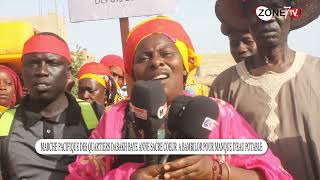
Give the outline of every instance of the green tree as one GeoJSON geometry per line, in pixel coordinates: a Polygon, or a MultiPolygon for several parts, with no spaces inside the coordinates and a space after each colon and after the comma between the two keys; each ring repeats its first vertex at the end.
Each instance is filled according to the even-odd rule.
{"type": "Polygon", "coordinates": [[[87,49],[80,47],[82,46],[77,45],[75,51],[71,51],[71,57],[72,63],[71,68],[71,72],[73,80],[76,82],[73,88],[72,89],[71,93],[76,97],[77,97],[77,91],[78,87],[77,80],[77,75],[79,70],[83,64],[87,57],[86,58],[86,54],[82,53],[87,49]]]}

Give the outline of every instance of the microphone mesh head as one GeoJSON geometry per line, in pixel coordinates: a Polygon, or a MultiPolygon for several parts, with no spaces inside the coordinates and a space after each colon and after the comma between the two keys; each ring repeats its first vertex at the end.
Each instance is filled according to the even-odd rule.
{"type": "Polygon", "coordinates": [[[164,111],[166,111],[166,97],[163,86],[162,85],[160,81],[146,81],[140,80],[136,82],[135,83],[132,90],[132,94],[130,100],[130,101],[133,106],[146,111],[147,115],[147,118],[153,117],[161,119],[163,118],[164,111]]]}
{"type": "MultiPolygon", "coordinates": [[[[203,96],[195,96],[192,100],[188,102],[181,114],[181,115],[176,116],[171,115],[172,119],[169,117],[168,124],[169,130],[179,135],[180,136],[176,138],[186,138],[203,139],[207,138],[211,132],[217,125],[217,121],[219,113],[219,108],[217,104],[211,99],[207,97],[203,96]]],[[[173,114],[177,114],[178,111],[174,109],[173,114]]],[[[171,112],[169,112],[169,116],[170,115],[171,112]]],[[[170,110],[171,111],[171,107],[170,110]]]]}
{"type": "Polygon", "coordinates": [[[192,97],[188,96],[178,96],[172,101],[168,115],[168,129],[171,131],[173,131],[178,128],[177,127],[178,122],[181,117],[184,110],[187,105],[192,99],[192,97]]]}

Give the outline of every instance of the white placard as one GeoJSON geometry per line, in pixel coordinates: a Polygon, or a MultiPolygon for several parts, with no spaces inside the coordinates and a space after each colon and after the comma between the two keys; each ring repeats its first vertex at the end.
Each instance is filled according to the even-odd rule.
{"type": "Polygon", "coordinates": [[[137,16],[152,15],[163,14],[171,12],[175,10],[176,4],[176,0],[68,0],[70,18],[71,22],[79,22],[83,21],[96,20],[117,18],[137,16]]]}

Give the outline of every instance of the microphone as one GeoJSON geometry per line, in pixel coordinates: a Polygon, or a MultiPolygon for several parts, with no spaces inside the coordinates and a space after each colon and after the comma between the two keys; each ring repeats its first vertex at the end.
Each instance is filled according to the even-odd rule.
{"type": "Polygon", "coordinates": [[[181,119],[183,113],[187,105],[191,102],[193,98],[190,96],[185,96],[181,95],[174,98],[171,104],[170,109],[168,115],[168,119],[167,124],[169,131],[170,129],[171,134],[170,136],[175,139],[176,139],[177,133],[178,132],[174,130],[177,129],[177,123],[178,119],[181,119]]]}
{"type": "MultiPolygon", "coordinates": [[[[168,117],[168,128],[172,135],[171,137],[175,139],[207,139],[212,130],[218,125],[217,121],[219,114],[219,108],[217,104],[211,99],[207,97],[203,96],[190,97],[182,96],[177,96],[173,101],[170,108],[168,117]]],[[[171,161],[183,156],[168,156],[162,158],[161,163],[164,163],[168,161],[171,161]]]]}
{"type": "Polygon", "coordinates": [[[157,139],[157,132],[161,125],[163,124],[165,116],[167,112],[167,106],[166,101],[167,101],[163,86],[160,81],[146,81],[140,80],[135,83],[132,90],[132,95],[130,101],[130,106],[132,111],[135,115],[137,122],[137,128],[145,130],[145,138],[150,139],[157,139]]]}
{"type": "Polygon", "coordinates": [[[217,104],[211,99],[207,97],[203,96],[194,97],[181,107],[179,112],[175,109],[177,104],[183,104],[181,97],[177,97],[180,99],[175,99],[169,110],[168,129],[175,134],[175,138],[184,139],[206,139],[214,128],[219,124],[216,121],[218,117],[219,113],[219,108],[217,104]]]}
{"type": "MultiPolygon", "coordinates": [[[[144,81],[140,80],[135,83],[132,90],[132,94],[130,100],[130,107],[135,116],[136,126],[138,130],[143,130],[144,134],[144,138],[149,139],[157,139],[159,138],[158,134],[158,130],[164,122],[165,116],[167,113],[167,101],[163,86],[160,81],[144,81]]],[[[158,164],[160,160],[160,157],[155,155],[145,155],[145,164],[148,165],[154,164],[158,164]]]]}

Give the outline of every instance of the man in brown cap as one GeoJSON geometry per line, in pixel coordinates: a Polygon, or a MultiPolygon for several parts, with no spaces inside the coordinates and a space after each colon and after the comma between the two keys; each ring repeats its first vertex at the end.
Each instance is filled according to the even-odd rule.
{"type": "Polygon", "coordinates": [[[251,34],[250,35],[249,29],[239,31],[224,24],[221,24],[221,32],[229,38],[229,42],[230,50],[231,54],[236,62],[237,63],[238,63],[256,54],[257,50],[256,44],[251,34]]]}
{"type": "Polygon", "coordinates": [[[240,30],[248,28],[256,42],[258,51],[257,55],[242,62],[226,70],[216,78],[211,87],[210,96],[222,99],[232,104],[251,124],[260,136],[265,139],[272,150],[281,160],[285,169],[294,176],[295,179],[320,179],[320,133],[319,135],[320,124],[319,120],[320,114],[320,81],[316,77],[320,77],[320,58],[310,56],[303,53],[294,51],[288,47],[288,35],[290,31],[303,27],[318,17],[320,13],[320,0],[252,0],[217,0],[216,5],[216,14],[222,23],[226,24],[233,28],[240,30]],[[255,13],[255,7],[263,6],[269,9],[276,10],[284,10],[284,8],[289,6],[302,9],[302,17],[295,18],[281,14],[272,17],[267,21],[259,19],[255,13]]]}

